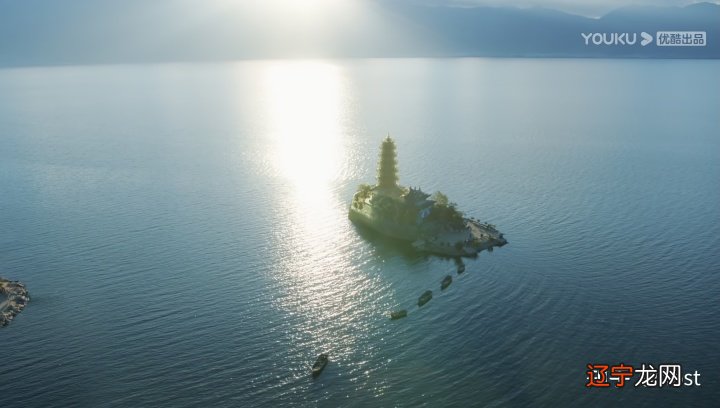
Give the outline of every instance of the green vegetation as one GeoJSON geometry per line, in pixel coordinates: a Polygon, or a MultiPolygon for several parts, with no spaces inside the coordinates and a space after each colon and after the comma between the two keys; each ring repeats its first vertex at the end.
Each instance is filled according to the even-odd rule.
{"type": "Polygon", "coordinates": [[[450,202],[447,196],[438,190],[430,198],[435,202],[428,217],[428,221],[445,224],[455,228],[464,228],[464,215],[461,211],[457,210],[457,204],[450,202]]]}
{"type": "Polygon", "coordinates": [[[372,185],[365,183],[363,183],[358,186],[358,192],[357,197],[358,199],[363,200],[370,197],[372,193],[373,186],[370,186],[372,185]]]}
{"type": "Polygon", "coordinates": [[[449,203],[448,197],[440,191],[436,191],[431,197],[432,200],[439,206],[447,206],[449,203]]]}

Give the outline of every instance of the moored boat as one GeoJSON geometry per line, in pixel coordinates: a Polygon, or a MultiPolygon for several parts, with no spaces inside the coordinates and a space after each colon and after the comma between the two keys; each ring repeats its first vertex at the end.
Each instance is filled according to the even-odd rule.
{"type": "Polygon", "coordinates": [[[464,272],[465,270],[465,266],[464,264],[460,264],[457,269],[457,273],[460,274],[464,272]]]}
{"type": "Polygon", "coordinates": [[[395,320],[403,318],[407,316],[407,310],[403,309],[402,310],[394,311],[390,313],[390,316],[391,320],[395,320]]]}
{"type": "Polygon", "coordinates": [[[452,277],[449,275],[448,275],[442,280],[441,285],[441,289],[443,290],[447,288],[452,282],[452,277]]]}
{"type": "Polygon", "coordinates": [[[418,302],[418,306],[420,307],[427,303],[428,301],[432,299],[432,291],[428,290],[427,290],[419,297],[418,302]]]}
{"type": "Polygon", "coordinates": [[[312,375],[315,377],[319,376],[326,366],[329,360],[328,355],[326,354],[320,354],[312,367],[312,375]]]}

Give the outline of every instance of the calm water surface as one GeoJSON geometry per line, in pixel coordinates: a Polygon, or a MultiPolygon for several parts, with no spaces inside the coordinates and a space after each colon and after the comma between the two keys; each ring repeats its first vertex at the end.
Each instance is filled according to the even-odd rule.
{"type": "Polygon", "coordinates": [[[0,276],[25,281],[33,298],[28,308],[6,329],[1,330],[0,394],[6,406],[503,406],[714,405],[719,397],[720,275],[720,63],[716,61],[416,60],[277,61],[218,64],[29,68],[0,70],[0,276]],[[452,260],[414,254],[401,246],[355,228],[345,215],[356,185],[373,180],[379,143],[389,131],[398,143],[401,183],[443,191],[469,215],[497,224],[511,244],[467,262],[467,271],[441,294],[438,282],[455,268],[452,260]],[[585,389],[586,363],[677,363],[701,373],[701,387],[673,389],[585,389]],[[330,352],[331,362],[317,381],[308,376],[309,366],[319,352],[330,352]],[[433,300],[420,310],[413,305],[426,288],[436,291],[433,300]],[[396,323],[386,319],[388,310],[409,308],[409,317],[396,323]]]}

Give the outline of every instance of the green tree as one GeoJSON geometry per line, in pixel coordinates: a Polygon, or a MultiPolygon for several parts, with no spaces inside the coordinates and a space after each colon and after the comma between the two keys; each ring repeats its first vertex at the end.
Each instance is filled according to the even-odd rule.
{"type": "Polygon", "coordinates": [[[367,198],[370,194],[372,190],[372,186],[368,184],[364,183],[359,185],[358,189],[359,195],[359,197],[363,199],[367,198]]]}
{"type": "Polygon", "coordinates": [[[438,205],[441,206],[447,206],[449,202],[448,197],[440,191],[436,191],[430,198],[438,205]]]}
{"type": "Polygon", "coordinates": [[[397,183],[399,179],[398,174],[395,142],[388,136],[383,142],[381,146],[377,176],[378,186],[382,188],[398,188],[397,183]]]}

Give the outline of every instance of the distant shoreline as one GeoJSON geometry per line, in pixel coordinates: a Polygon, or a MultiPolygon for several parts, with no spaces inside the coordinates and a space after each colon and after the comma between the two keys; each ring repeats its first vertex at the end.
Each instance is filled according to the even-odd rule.
{"type": "Polygon", "coordinates": [[[25,286],[20,282],[7,280],[0,277],[0,327],[7,326],[25,307],[30,300],[28,292],[25,286]]]}
{"type": "Polygon", "coordinates": [[[563,55],[559,54],[539,55],[482,55],[460,54],[458,55],[422,55],[390,56],[320,56],[304,58],[282,57],[273,57],[241,58],[197,60],[183,60],[133,61],[85,61],[63,62],[31,63],[0,63],[0,69],[20,69],[43,68],[78,67],[129,66],[186,64],[206,65],[262,61],[345,61],[368,60],[430,59],[434,60],[451,59],[487,59],[510,60],[514,59],[525,60],[540,60],[544,59],[561,60],[654,60],[660,60],[715,61],[720,60],[720,56],[701,56],[690,58],[683,56],[659,56],[625,55],[621,56],[603,55],[563,55]]]}

